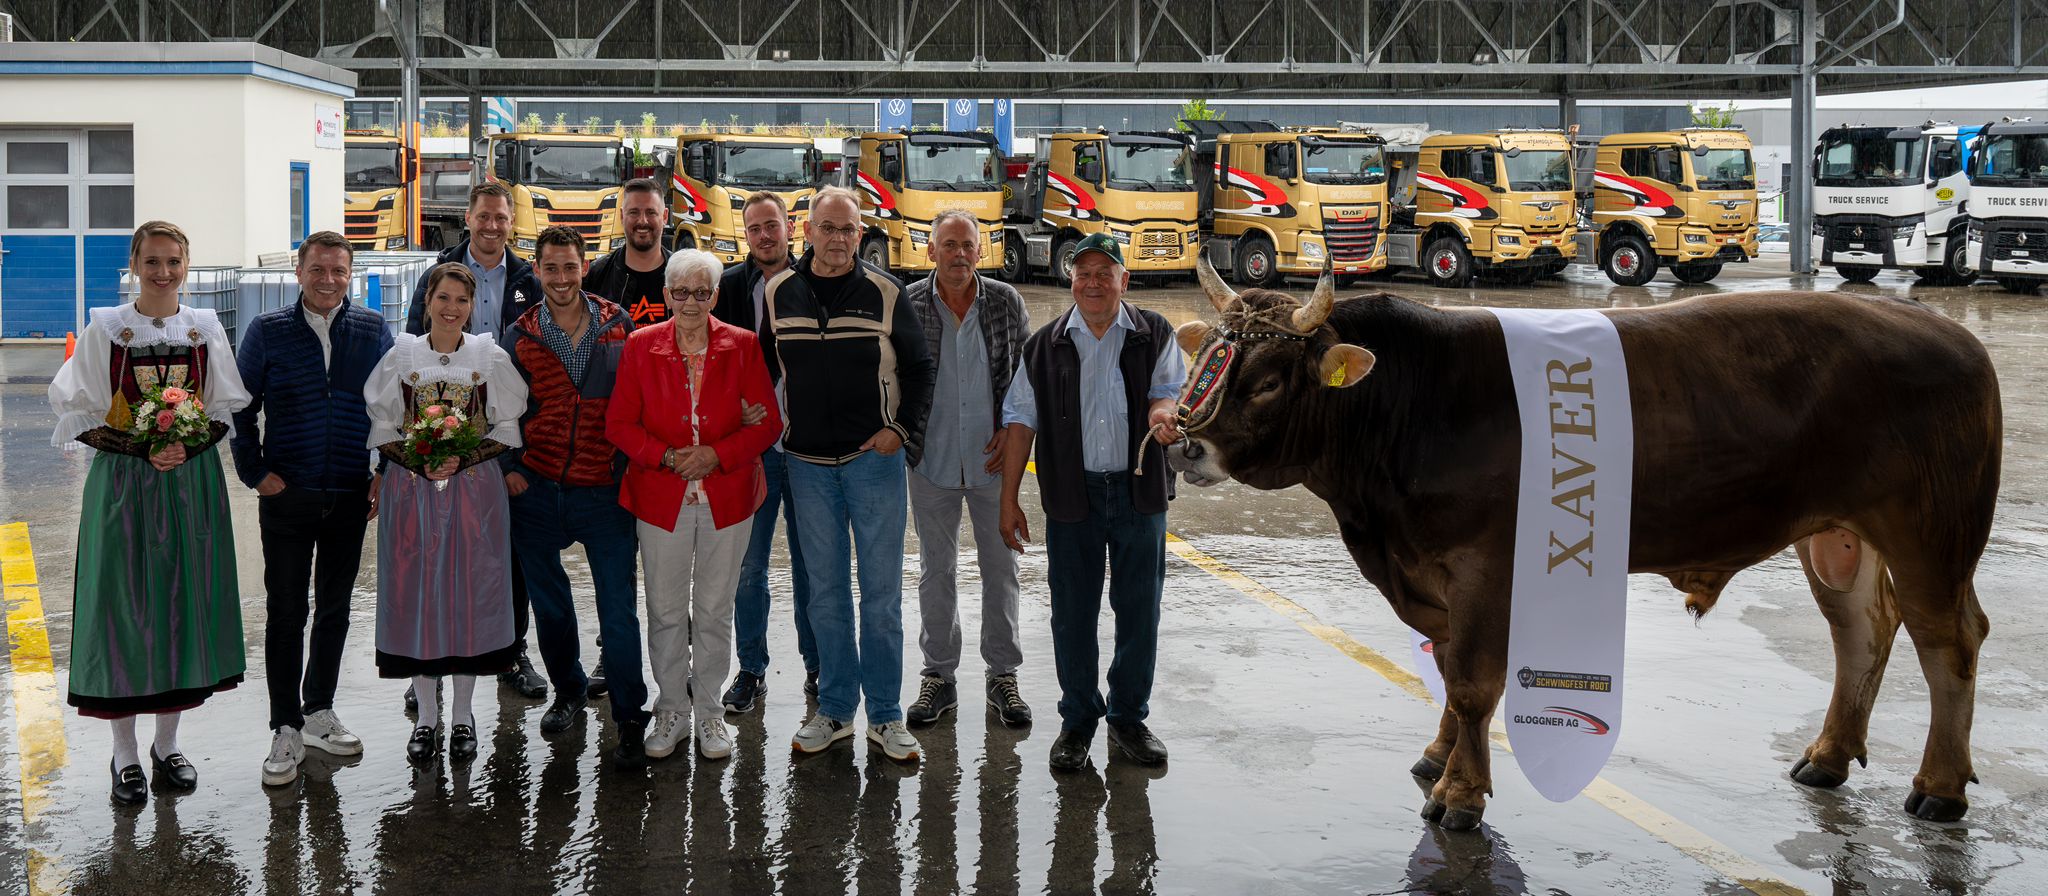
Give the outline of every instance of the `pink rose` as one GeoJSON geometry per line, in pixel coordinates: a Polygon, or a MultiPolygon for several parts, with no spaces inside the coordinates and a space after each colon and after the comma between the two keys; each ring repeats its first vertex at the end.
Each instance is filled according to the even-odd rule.
{"type": "Polygon", "coordinates": [[[444,406],[436,404],[426,407],[422,413],[428,417],[441,417],[445,415],[447,410],[444,406]]]}
{"type": "Polygon", "coordinates": [[[163,390],[162,397],[165,402],[171,404],[176,404],[184,402],[192,396],[189,392],[179,387],[172,386],[163,390]]]}
{"type": "Polygon", "coordinates": [[[157,428],[159,432],[169,432],[175,420],[175,413],[169,409],[157,412],[156,419],[157,428]]]}
{"type": "Polygon", "coordinates": [[[449,416],[441,419],[440,424],[443,429],[452,431],[456,429],[461,425],[462,421],[455,417],[449,416]]]}

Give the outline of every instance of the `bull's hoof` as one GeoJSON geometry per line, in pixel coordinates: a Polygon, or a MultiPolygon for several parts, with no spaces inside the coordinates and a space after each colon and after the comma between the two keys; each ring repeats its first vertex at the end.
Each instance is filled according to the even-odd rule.
{"type": "Polygon", "coordinates": [[[1471,831],[1478,828],[1483,814],[1483,809],[1458,809],[1454,808],[1444,812],[1440,824],[1445,830],[1454,831],[1471,831]]]}
{"type": "Polygon", "coordinates": [[[1961,820],[1965,815],[1968,808],[1967,798],[1951,798],[1929,795],[1914,789],[1905,804],[1906,811],[1918,819],[1936,822],[1952,822],[1961,820]]]}
{"type": "Polygon", "coordinates": [[[1432,799],[1428,799],[1420,813],[1422,818],[1431,823],[1439,823],[1447,811],[1447,806],[1432,799]]]}
{"type": "Polygon", "coordinates": [[[1434,761],[1425,755],[1411,767],[1411,775],[1418,778],[1435,781],[1441,777],[1445,771],[1444,764],[1434,761]]]}
{"type": "Polygon", "coordinates": [[[1795,782],[1806,786],[1825,789],[1831,789],[1845,784],[1848,776],[1830,771],[1803,757],[1796,762],[1791,771],[1791,776],[1795,782]]]}

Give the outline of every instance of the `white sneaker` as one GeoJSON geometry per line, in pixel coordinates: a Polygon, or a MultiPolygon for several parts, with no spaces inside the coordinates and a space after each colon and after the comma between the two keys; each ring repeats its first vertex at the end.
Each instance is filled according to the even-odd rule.
{"type": "Polygon", "coordinates": [[[687,736],[687,724],[683,714],[671,711],[657,711],[644,738],[644,753],[651,759],[664,758],[672,754],[677,745],[687,736]]]}
{"type": "Polygon", "coordinates": [[[837,721],[818,713],[814,715],[802,725],[792,741],[793,749],[806,753],[817,753],[829,747],[832,743],[851,737],[854,732],[850,723],[837,721]]]}
{"type": "Polygon", "coordinates": [[[707,718],[698,723],[696,733],[698,750],[704,758],[712,760],[724,759],[732,754],[734,746],[726,725],[721,719],[707,718]]]}
{"type": "Polygon", "coordinates": [[[867,728],[867,736],[869,740],[880,747],[885,755],[891,759],[900,761],[915,760],[920,756],[920,744],[910,733],[903,721],[898,720],[876,725],[872,725],[867,728]]]}
{"type": "Polygon", "coordinates": [[[363,742],[342,725],[333,710],[329,709],[310,714],[305,717],[305,726],[301,733],[302,739],[305,746],[319,749],[332,755],[353,756],[363,754],[363,742]]]}
{"type": "Polygon", "coordinates": [[[276,730],[270,751],[263,763],[261,778],[263,786],[284,786],[295,780],[298,775],[299,763],[304,759],[305,749],[300,731],[287,725],[276,730]]]}

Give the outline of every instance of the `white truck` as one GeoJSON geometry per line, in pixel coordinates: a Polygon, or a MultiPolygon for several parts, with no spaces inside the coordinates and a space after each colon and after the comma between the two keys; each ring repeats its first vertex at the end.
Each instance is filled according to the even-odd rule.
{"type": "Polygon", "coordinates": [[[1966,285],[1975,279],[1974,257],[1968,255],[1966,233],[1974,200],[1966,170],[1970,139],[1981,129],[1931,121],[1914,127],[1839,126],[1823,132],[1814,151],[1812,253],[1819,265],[1831,265],[1840,276],[1853,283],[1868,282],[1884,269],[1910,270],[1929,285],[1966,285]]]}
{"type": "Polygon", "coordinates": [[[2026,294],[2037,292],[2048,277],[2048,125],[2010,119],[1983,126],[1972,145],[1968,172],[1971,188],[1967,261],[1972,269],[1995,280],[2008,291],[2026,294]]]}

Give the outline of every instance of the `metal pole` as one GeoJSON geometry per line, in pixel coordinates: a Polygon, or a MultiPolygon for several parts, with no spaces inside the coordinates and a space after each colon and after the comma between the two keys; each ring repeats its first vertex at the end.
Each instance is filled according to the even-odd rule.
{"type": "Polygon", "coordinates": [[[1816,271],[1811,250],[1812,206],[1812,171],[1808,159],[1816,140],[1814,121],[1817,89],[1816,59],[1818,18],[1815,0],[1801,0],[1799,14],[1799,69],[1794,82],[1791,100],[1792,122],[1792,175],[1787,198],[1791,272],[1812,274],[1816,271]]]}
{"type": "MultiPolygon", "coordinates": [[[[401,95],[397,118],[397,126],[401,144],[417,152],[421,149],[420,130],[421,104],[419,79],[418,22],[417,0],[397,0],[398,14],[395,18],[396,41],[401,47],[401,95]]],[[[407,248],[417,248],[422,245],[420,200],[423,185],[416,180],[404,191],[406,198],[407,248]]]]}
{"type": "Polygon", "coordinates": [[[1575,97],[1567,93],[1560,96],[1558,100],[1559,112],[1559,127],[1568,131],[1577,123],[1578,117],[1577,101],[1575,97]]]}

